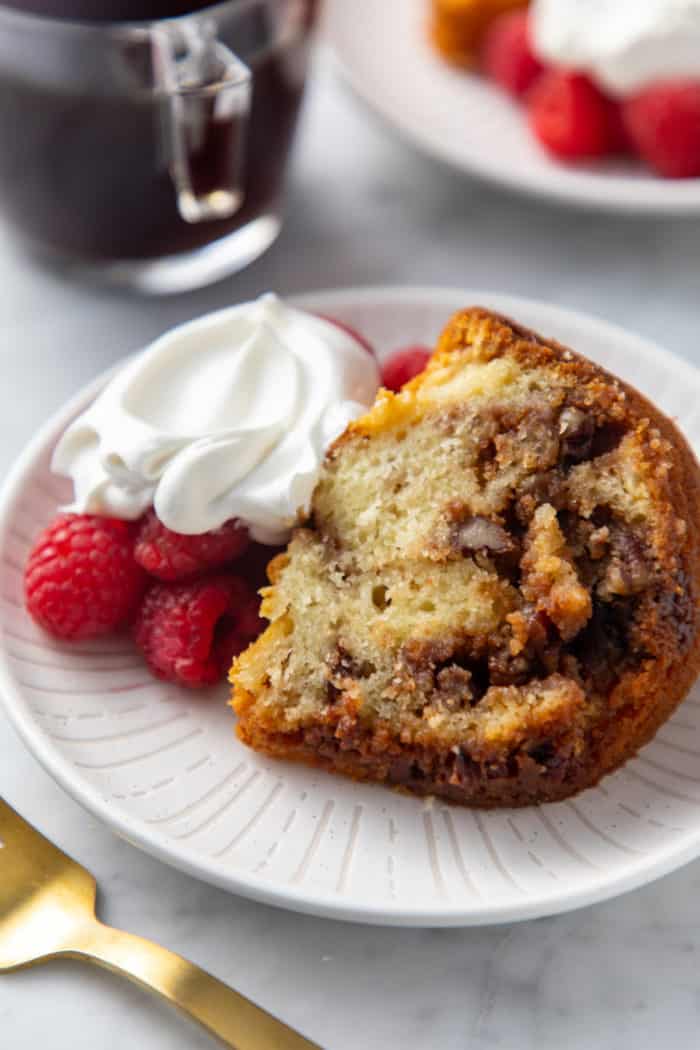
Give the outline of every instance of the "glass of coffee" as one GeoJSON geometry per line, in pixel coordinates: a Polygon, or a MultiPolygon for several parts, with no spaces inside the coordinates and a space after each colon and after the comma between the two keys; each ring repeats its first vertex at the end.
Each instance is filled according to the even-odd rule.
{"type": "Polygon", "coordinates": [[[267,248],[279,231],[285,169],[303,91],[310,35],[316,12],[316,0],[232,0],[214,5],[199,0],[0,0],[0,218],[23,242],[71,268],[154,292],[178,291],[201,285],[247,265],[267,248]]]}

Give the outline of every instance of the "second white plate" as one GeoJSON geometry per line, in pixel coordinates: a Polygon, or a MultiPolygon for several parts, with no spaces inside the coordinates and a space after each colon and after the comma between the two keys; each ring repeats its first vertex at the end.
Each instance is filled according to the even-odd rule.
{"type": "MultiPolygon", "coordinates": [[[[69,493],[47,468],[52,448],[67,422],[92,399],[104,380],[100,380],[49,421],[17,464],[4,489],[0,511],[0,691],[7,713],[30,749],[64,788],[119,834],[172,865],[232,891],[289,908],[350,920],[400,925],[469,925],[529,918],[584,905],[643,884],[700,854],[700,691],[696,688],[644,752],[598,787],[564,803],[526,809],[479,812],[415,800],[381,788],[262,758],[236,741],[225,688],[198,696],[152,679],[128,639],[100,640],[74,647],[51,640],[26,616],[22,595],[22,569],[33,540],[69,493]]],[[[700,374],[688,364],[611,325],[534,302],[462,290],[376,288],[309,295],[296,301],[303,307],[339,318],[363,331],[382,354],[405,343],[432,342],[453,310],[479,301],[576,348],[631,381],[677,419],[696,448],[700,447],[700,374]]]]}
{"type": "Polygon", "coordinates": [[[458,169],[507,188],[567,204],[619,212],[677,215],[700,214],[700,179],[663,180],[638,164],[622,160],[598,163],[587,166],[566,166],[549,158],[530,134],[523,110],[481,77],[450,68],[430,47],[426,28],[430,0],[326,0],[325,31],[346,75],[356,92],[418,147],[458,169]]]}

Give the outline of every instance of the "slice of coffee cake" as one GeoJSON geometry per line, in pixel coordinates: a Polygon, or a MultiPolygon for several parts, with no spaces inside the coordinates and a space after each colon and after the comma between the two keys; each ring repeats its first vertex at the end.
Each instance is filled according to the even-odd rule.
{"type": "Polygon", "coordinates": [[[258,750],[477,806],[516,805],[562,798],[594,783],[634,753],[672,712],[699,672],[698,585],[700,570],[700,472],[691,450],[673,424],[638,393],[579,355],[476,307],[456,315],[447,326],[426,371],[395,395],[382,391],[370,412],[349,426],[327,455],[309,519],[271,566],[262,612],[272,623],[234,665],[231,677],[240,738],[258,750]]]}

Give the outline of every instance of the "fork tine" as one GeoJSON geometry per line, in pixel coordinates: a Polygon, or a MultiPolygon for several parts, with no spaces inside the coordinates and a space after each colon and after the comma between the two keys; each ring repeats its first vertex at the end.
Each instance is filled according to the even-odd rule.
{"type": "Polygon", "coordinates": [[[18,884],[23,879],[30,879],[36,888],[60,874],[74,890],[84,896],[86,891],[94,896],[95,880],[90,873],[56,846],[21,816],[0,796],[0,869],[3,873],[0,883],[0,905],[3,897],[2,888],[6,887],[9,879],[18,884]]]}
{"type": "Polygon", "coordinates": [[[26,846],[31,847],[33,840],[38,837],[45,849],[56,852],[64,856],[59,849],[22,817],[0,795],[0,839],[4,847],[15,846],[22,848],[26,846]]]}
{"type": "Polygon", "coordinates": [[[61,952],[74,940],[76,932],[95,921],[94,912],[96,885],[92,875],[59,849],[19,815],[5,800],[0,797],[0,960],[0,971],[26,965],[61,952]]]}

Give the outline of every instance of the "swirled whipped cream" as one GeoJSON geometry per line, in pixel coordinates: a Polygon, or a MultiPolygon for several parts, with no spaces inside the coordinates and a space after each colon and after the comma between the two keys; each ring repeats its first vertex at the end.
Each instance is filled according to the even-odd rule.
{"type": "Polygon", "coordinates": [[[555,64],[588,73],[608,92],[621,97],[634,93],[656,80],[683,77],[700,77],[700,0],[534,0],[532,7],[532,31],[535,50],[544,59],[555,64]]]}
{"type": "Polygon", "coordinates": [[[351,336],[332,323],[288,306],[271,293],[257,300],[204,317],[168,332],[121,370],[86,411],[67,428],[54,451],[52,470],[73,479],[74,501],[68,510],[135,519],[151,505],[166,527],[183,534],[202,534],[235,517],[247,524],[254,539],[269,544],[283,542],[299,511],[306,511],[327,447],[372,402],[380,381],[376,360],[351,336]]]}

